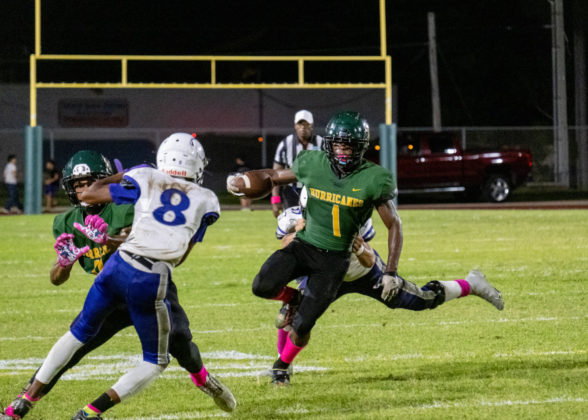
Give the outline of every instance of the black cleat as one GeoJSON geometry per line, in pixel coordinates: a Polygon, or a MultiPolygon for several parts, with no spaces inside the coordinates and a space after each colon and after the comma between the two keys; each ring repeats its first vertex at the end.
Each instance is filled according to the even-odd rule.
{"type": "Polygon", "coordinates": [[[29,412],[33,405],[34,404],[25,398],[18,397],[10,404],[0,416],[0,420],[17,419],[21,419],[29,412]]]}
{"type": "Polygon", "coordinates": [[[288,369],[281,369],[273,368],[272,371],[272,384],[276,385],[277,386],[289,386],[290,384],[290,376],[288,372],[288,369]]]}
{"type": "Polygon", "coordinates": [[[288,302],[283,304],[275,320],[275,324],[276,328],[281,329],[285,329],[291,324],[300,304],[302,295],[297,291],[294,297],[288,302]]]}
{"type": "Polygon", "coordinates": [[[71,420],[102,420],[102,417],[98,414],[90,416],[91,415],[87,414],[83,409],[79,411],[78,411],[72,418],[71,420]]]}

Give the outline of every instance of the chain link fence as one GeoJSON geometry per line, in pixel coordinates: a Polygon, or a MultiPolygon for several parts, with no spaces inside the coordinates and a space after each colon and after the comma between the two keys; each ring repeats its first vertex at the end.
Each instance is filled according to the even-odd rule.
{"type": "MultiPolygon", "coordinates": [[[[155,160],[155,153],[161,141],[174,131],[191,131],[186,128],[99,129],[95,128],[43,128],[43,161],[54,159],[61,168],[71,155],[81,149],[95,149],[111,159],[119,158],[126,167],[155,160]]],[[[236,157],[242,158],[251,169],[271,167],[278,142],[287,135],[293,133],[293,127],[275,127],[257,130],[233,128],[229,129],[203,128],[197,134],[211,160],[205,175],[205,183],[216,192],[224,191],[224,182],[227,174],[234,170],[236,157]]],[[[533,158],[533,183],[538,184],[554,184],[554,143],[552,127],[449,127],[442,130],[459,134],[464,149],[497,149],[511,147],[531,150],[533,158]]],[[[24,126],[23,129],[0,129],[0,162],[4,165],[9,154],[15,153],[19,160],[20,179],[24,182],[24,126]]],[[[578,181],[582,170],[586,171],[587,161],[582,165],[576,139],[585,140],[588,133],[588,127],[572,127],[569,132],[570,155],[569,166],[571,187],[582,186],[578,181]]],[[[367,157],[378,161],[377,142],[377,126],[372,128],[372,142],[367,157]]],[[[399,128],[399,133],[424,132],[432,129],[421,127],[399,128]]],[[[322,134],[322,128],[316,128],[316,134],[322,134]]]]}

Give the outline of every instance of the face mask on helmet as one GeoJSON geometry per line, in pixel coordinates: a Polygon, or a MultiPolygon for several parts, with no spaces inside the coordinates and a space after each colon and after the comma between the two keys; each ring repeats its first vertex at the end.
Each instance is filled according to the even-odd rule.
{"type": "Polygon", "coordinates": [[[327,125],[324,138],[326,151],[332,164],[341,172],[346,173],[350,173],[361,163],[363,156],[369,145],[369,126],[366,120],[357,112],[346,111],[338,113],[331,119],[327,125]]]}
{"type": "Polygon", "coordinates": [[[83,207],[93,212],[93,211],[101,209],[103,205],[88,206],[87,204],[79,201],[74,184],[80,180],[87,180],[91,183],[98,179],[105,178],[115,173],[109,160],[101,154],[97,152],[88,150],[82,150],[73,155],[66,164],[62,172],[62,186],[66,193],[71,204],[77,207],[83,207]]]}
{"type": "Polygon", "coordinates": [[[202,184],[203,179],[204,169],[208,163],[202,146],[195,136],[185,133],[174,133],[164,140],[160,146],[157,153],[157,168],[161,171],[175,177],[181,177],[202,184]]]}

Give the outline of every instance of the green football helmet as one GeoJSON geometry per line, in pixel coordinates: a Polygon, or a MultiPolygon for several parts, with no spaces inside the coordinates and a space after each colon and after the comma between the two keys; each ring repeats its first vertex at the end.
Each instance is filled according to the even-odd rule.
{"type": "Polygon", "coordinates": [[[79,207],[88,207],[79,201],[74,186],[76,180],[88,178],[94,181],[98,179],[107,177],[114,174],[112,166],[109,160],[101,154],[97,152],[88,150],[82,150],[73,155],[66,164],[62,172],[62,186],[66,193],[72,205],[79,207]]]}
{"type": "Polygon", "coordinates": [[[340,171],[344,173],[350,173],[361,163],[364,154],[369,146],[369,126],[367,122],[360,113],[351,111],[343,111],[334,115],[327,124],[324,139],[325,145],[325,149],[332,164],[340,171]],[[352,153],[349,155],[336,155],[333,148],[333,143],[346,143],[352,146],[352,153]]]}

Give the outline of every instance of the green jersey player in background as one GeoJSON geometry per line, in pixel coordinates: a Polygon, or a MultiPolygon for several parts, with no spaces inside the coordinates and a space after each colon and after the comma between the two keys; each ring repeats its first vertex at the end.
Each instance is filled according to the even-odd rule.
{"type": "MultiPolygon", "coordinates": [[[[362,158],[369,145],[369,127],[367,122],[358,112],[339,112],[327,124],[324,140],[325,151],[301,151],[290,170],[263,170],[270,175],[274,186],[299,180],[308,189],[308,199],[303,216],[306,221],[305,228],[297,232],[295,239],[286,247],[273,253],[262,266],[253,283],[252,289],[254,294],[262,298],[280,300],[285,303],[296,302],[298,309],[293,318],[288,338],[278,358],[273,366],[272,382],[278,385],[287,385],[289,381],[288,367],[310,340],[310,333],[317,320],[334,300],[348,270],[353,244],[360,229],[376,209],[388,232],[388,253],[383,274],[378,285],[382,299],[387,302],[397,298],[404,285],[403,279],[397,274],[403,239],[402,224],[393,200],[396,194],[396,185],[391,173],[384,168],[362,158]],[[304,295],[300,298],[298,291],[287,286],[290,281],[302,276],[308,276],[304,295]]],[[[470,285],[465,282],[457,284],[464,294],[469,292],[470,285]]],[[[230,192],[241,193],[231,180],[227,185],[230,192]]],[[[482,285],[501,299],[498,292],[483,281],[482,285]]]]}

